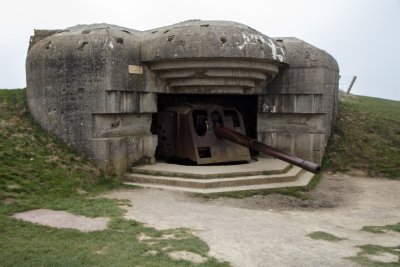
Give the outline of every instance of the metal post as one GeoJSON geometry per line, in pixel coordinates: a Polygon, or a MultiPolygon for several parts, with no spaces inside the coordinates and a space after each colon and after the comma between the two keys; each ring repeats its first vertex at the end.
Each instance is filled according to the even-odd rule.
{"type": "Polygon", "coordinates": [[[350,91],[352,88],[357,78],[357,76],[354,76],[347,90],[347,93],[345,94],[349,95],[350,91]]]}

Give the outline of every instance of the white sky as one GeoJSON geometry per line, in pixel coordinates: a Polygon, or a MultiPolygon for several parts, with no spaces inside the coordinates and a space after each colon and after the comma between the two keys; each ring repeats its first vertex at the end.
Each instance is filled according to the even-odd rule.
{"type": "Polygon", "coordinates": [[[175,23],[190,19],[217,20],[230,20],[245,24],[271,37],[283,36],[295,36],[326,51],[335,57],[339,64],[342,76],[358,75],[357,80],[352,90],[353,93],[391,99],[400,100],[400,0],[282,0],[278,1],[256,0],[239,1],[235,0],[203,0],[199,1],[181,0],[164,1],[150,0],[135,1],[121,0],[106,1],[102,0],[1,0],[0,5],[0,88],[18,88],[25,87],[25,61],[29,38],[33,33],[33,29],[61,29],[79,24],[108,23],[139,30],[145,30],[175,23]]]}

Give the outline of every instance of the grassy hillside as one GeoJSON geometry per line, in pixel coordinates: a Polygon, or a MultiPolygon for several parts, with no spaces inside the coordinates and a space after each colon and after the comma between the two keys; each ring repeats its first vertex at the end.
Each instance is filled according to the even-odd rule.
{"type": "MultiPolygon", "coordinates": [[[[27,108],[25,98],[25,90],[0,90],[0,173],[1,177],[0,182],[0,198],[10,197],[11,198],[33,194],[50,193],[56,196],[64,196],[74,194],[78,188],[90,192],[101,190],[105,185],[106,176],[100,173],[82,157],[73,152],[60,142],[57,141],[41,129],[32,119],[27,108]]],[[[106,187],[113,186],[112,177],[107,177],[108,181],[106,187]]]]}
{"type": "Polygon", "coordinates": [[[196,253],[207,258],[206,262],[197,266],[227,266],[227,263],[221,263],[207,256],[208,248],[207,244],[184,229],[174,229],[167,231],[158,231],[122,217],[124,211],[120,207],[124,202],[92,197],[103,191],[122,186],[116,177],[106,175],[99,172],[81,156],[74,153],[67,147],[44,132],[32,119],[27,109],[24,90],[0,90],[0,261],[0,266],[193,266],[191,262],[180,260],[172,260],[167,252],[184,250],[196,253]],[[104,216],[112,218],[107,230],[88,233],[82,233],[72,229],[57,229],[16,220],[9,216],[17,212],[38,208],[47,208],[59,210],[66,210],[72,213],[92,217],[104,216]],[[148,243],[140,242],[137,237],[143,233],[152,238],[148,243]],[[163,240],[158,237],[171,233],[179,238],[176,240],[163,240]]]}
{"type": "Polygon", "coordinates": [[[341,101],[339,107],[339,113],[333,135],[330,140],[324,162],[325,169],[332,171],[338,171],[345,172],[354,169],[365,171],[370,176],[381,176],[391,178],[400,179],[400,101],[394,101],[376,98],[360,96],[350,96],[341,101]]]}

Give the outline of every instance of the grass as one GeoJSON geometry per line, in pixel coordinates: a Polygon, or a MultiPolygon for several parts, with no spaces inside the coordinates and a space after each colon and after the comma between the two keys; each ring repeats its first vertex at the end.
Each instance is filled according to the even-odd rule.
{"type": "Polygon", "coordinates": [[[207,262],[195,266],[228,266],[206,255],[209,249],[207,244],[184,229],[174,229],[166,231],[158,231],[131,220],[123,219],[124,210],[119,207],[126,202],[93,197],[110,189],[123,187],[118,177],[101,173],[82,156],[77,154],[42,130],[33,120],[26,107],[25,90],[0,90],[0,260],[0,266],[192,266],[192,262],[181,260],[177,261],[169,258],[168,251],[186,250],[207,257],[207,262]],[[14,213],[39,208],[45,208],[68,211],[72,213],[92,217],[105,216],[111,218],[108,230],[84,233],[71,229],[57,229],[21,221],[10,217],[14,213]],[[137,237],[143,233],[155,239],[150,242],[140,242],[137,237]],[[156,238],[166,234],[174,234],[179,240],[162,240],[156,238]],[[156,251],[156,255],[145,254],[149,251],[156,251]]]}
{"type": "MultiPolygon", "coordinates": [[[[158,242],[156,238],[150,243],[140,242],[136,239],[139,234],[144,233],[149,236],[157,237],[164,233],[144,226],[136,222],[117,218],[113,219],[107,230],[88,233],[82,233],[75,230],[63,229],[57,229],[12,219],[5,216],[0,216],[1,224],[0,230],[2,238],[0,242],[0,250],[1,266],[193,266],[189,261],[174,261],[170,259],[167,252],[184,250],[207,256],[208,246],[196,237],[186,232],[186,236],[180,236],[180,240],[162,240],[158,242]],[[158,251],[156,255],[146,257],[146,252],[151,250],[158,251]]],[[[220,263],[210,257],[207,262],[197,266],[227,266],[227,264],[220,263]]],[[[175,231],[181,234],[183,230],[179,229],[175,231]]],[[[176,230],[164,231],[170,233],[176,230]]]]}
{"type": "MultiPolygon", "coordinates": [[[[347,258],[358,263],[363,266],[390,267],[400,266],[400,246],[394,247],[387,247],[378,245],[370,244],[358,246],[361,250],[356,256],[347,258]],[[384,254],[382,253],[387,253],[392,254],[397,257],[398,260],[393,262],[383,262],[372,259],[370,256],[384,254]]],[[[379,234],[380,233],[384,233],[390,231],[400,232],[400,223],[382,226],[365,226],[360,230],[379,234]]]]}
{"type": "Polygon", "coordinates": [[[334,133],[329,142],[323,164],[323,170],[343,172],[347,172],[353,169],[365,171],[368,176],[376,177],[384,177],[396,179],[400,179],[400,101],[395,101],[362,96],[347,97],[339,103],[339,112],[336,125],[334,129],[334,133]]]}
{"type": "Polygon", "coordinates": [[[382,267],[399,267],[400,265],[400,261],[394,262],[382,262],[374,260],[367,256],[376,255],[378,255],[384,253],[389,253],[394,255],[400,257],[400,246],[398,247],[387,247],[376,245],[367,244],[367,245],[360,246],[358,247],[362,250],[354,257],[349,257],[347,258],[363,266],[382,267]]]}
{"type": "Polygon", "coordinates": [[[25,101],[25,90],[0,90],[0,176],[0,198],[22,198],[26,195],[37,194],[43,192],[57,196],[72,195],[79,188],[88,192],[93,193],[119,186],[119,181],[115,177],[102,174],[82,156],[78,155],[61,142],[57,141],[44,131],[34,122],[27,109],[25,101]]]}
{"type": "Polygon", "coordinates": [[[400,232],[400,223],[398,223],[393,225],[377,226],[365,226],[360,230],[365,231],[366,231],[374,233],[384,233],[388,231],[400,232]]]}
{"type": "Polygon", "coordinates": [[[345,239],[346,238],[341,238],[329,233],[321,231],[316,231],[306,235],[313,239],[318,240],[322,240],[334,242],[340,241],[345,239]]]}

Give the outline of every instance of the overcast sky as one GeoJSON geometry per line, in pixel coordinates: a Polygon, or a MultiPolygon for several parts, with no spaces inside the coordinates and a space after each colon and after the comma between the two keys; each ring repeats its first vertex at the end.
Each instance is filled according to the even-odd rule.
{"type": "Polygon", "coordinates": [[[341,75],[346,78],[340,83],[346,88],[350,76],[357,75],[357,80],[352,90],[353,93],[391,99],[400,100],[400,0],[282,0],[278,1],[248,0],[243,1],[229,0],[203,0],[199,1],[181,0],[153,0],[131,1],[115,0],[110,1],[98,0],[0,0],[0,71],[1,75],[0,88],[18,88],[25,87],[25,61],[29,38],[33,33],[33,29],[61,29],[79,24],[104,23],[114,24],[138,30],[145,30],[175,23],[190,19],[215,20],[230,20],[245,24],[271,37],[295,36],[326,51],[335,57],[339,64],[341,75]]]}

